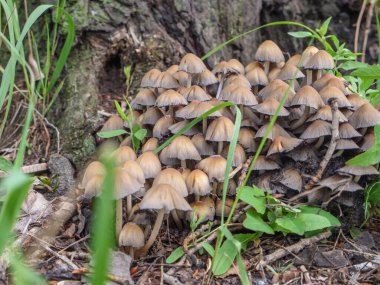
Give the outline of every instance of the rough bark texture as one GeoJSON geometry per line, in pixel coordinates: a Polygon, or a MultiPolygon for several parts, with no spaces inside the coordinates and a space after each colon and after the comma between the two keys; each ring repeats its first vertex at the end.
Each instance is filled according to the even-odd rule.
{"type": "MultiPolygon", "coordinates": [[[[95,143],[94,134],[99,126],[99,120],[96,109],[101,107],[106,99],[118,98],[122,91],[122,67],[127,64],[134,66],[135,78],[140,80],[142,74],[152,67],[164,68],[173,63],[178,63],[180,56],[187,52],[192,52],[200,56],[231,37],[260,25],[278,20],[289,20],[302,22],[312,27],[317,26],[322,19],[332,16],[331,32],[352,46],[354,26],[361,1],[343,0],[295,0],[291,1],[281,0],[241,0],[237,1],[219,0],[192,1],[188,0],[150,0],[146,1],[128,0],[70,0],[68,4],[68,10],[74,17],[77,25],[78,39],[67,66],[67,74],[64,92],[60,105],[57,111],[63,146],[63,154],[72,160],[77,167],[81,168],[95,152],[95,143]]],[[[287,36],[285,32],[296,29],[289,27],[276,27],[253,33],[229,45],[206,61],[211,68],[220,59],[238,58],[246,64],[252,59],[257,46],[262,40],[269,38],[277,42],[283,50],[292,53],[299,51],[307,43],[287,36]]],[[[139,83],[136,79],[131,90],[135,90],[139,83]]]]}

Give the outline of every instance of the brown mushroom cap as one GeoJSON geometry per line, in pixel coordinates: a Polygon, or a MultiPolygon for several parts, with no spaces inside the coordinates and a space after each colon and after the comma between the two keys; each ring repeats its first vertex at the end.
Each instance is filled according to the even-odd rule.
{"type": "Polygon", "coordinates": [[[219,182],[224,180],[224,175],[226,170],[227,162],[225,158],[219,155],[215,155],[206,158],[200,161],[196,166],[196,168],[203,170],[208,176],[210,181],[219,181],[219,182]]]}
{"type": "Polygon", "coordinates": [[[317,185],[326,187],[332,190],[334,190],[342,184],[342,180],[348,179],[347,178],[347,176],[343,176],[338,174],[335,174],[319,181],[317,184],[317,185]]]}
{"type": "Polygon", "coordinates": [[[178,82],[180,86],[187,86],[188,76],[188,74],[186,72],[182,71],[177,71],[177,72],[173,74],[173,76],[178,82]]]}
{"type": "Polygon", "coordinates": [[[226,80],[224,84],[224,88],[230,85],[236,85],[234,86],[244,87],[248,89],[252,88],[251,87],[251,85],[248,80],[244,75],[240,74],[236,74],[229,76],[226,80]]]}
{"type": "MultiPolygon", "coordinates": [[[[143,178],[143,173],[140,167],[141,172],[139,176],[139,177],[133,175],[135,174],[129,172],[130,168],[126,169],[123,165],[123,168],[119,167],[115,168],[115,177],[114,194],[114,198],[117,200],[121,199],[138,191],[143,187],[144,187],[144,183],[140,183],[144,180],[140,179],[143,178]],[[142,178],[141,176],[142,173],[142,178]]],[[[135,163],[137,162],[132,161],[135,163]]]]}
{"type": "Polygon", "coordinates": [[[262,65],[257,61],[253,61],[249,63],[245,68],[245,72],[246,74],[250,72],[253,69],[257,67],[262,68],[262,65]]]}
{"type": "Polygon", "coordinates": [[[359,149],[359,147],[353,140],[349,139],[338,139],[336,145],[336,150],[344,150],[355,149],[359,149]]]}
{"type": "MultiPolygon", "coordinates": [[[[232,162],[232,166],[235,167],[237,167],[245,163],[246,159],[246,154],[244,148],[239,144],[237,144],[235,150],[232,162]]],[[[221,154],[223,156],[227,159],[228,152],[229,150],[229,146],[227,145],[223,150],[221,154]]]]}
{"type": "Polygon", "coordinates": [[[209,194],[211,192],[212,188],[210,184],[209,178],[206,173],[201,170],[197,169],[191,171],[189,175],[187,176],[186,181],[187,188],[190,194],[194,193],[200,196],[204,196],[209,194]]]}
{"type": "Polygon", "coordinates": [[[273,160],[263,155],[259,155],[252,169],[253,170],[272,170],[279,169],[280,167],[280,165],[278,164],[273,160]]]}
{"type": "MultiPolygon", "coordinates": [[[[214,107],[213,105],[208,102],[203,102],[197,101],[195,100],[185,107],[175,112],[176,117],[186,119],[191,119],[199,117],[214,107]]],[[[210,115],[210,117],[221,117],[221,112],[217,111],[210,115]]]]}
{"type": "Polygon", "coordinates": [[[253,152],[257,150],[257,145],[254,139],[255,139],[255,133],[252,129],[246,128],[241,128],[239,132],[238,141],[247,151],[248,152],[253,152]]]}
{"type": "Polygon", "coordinates": [[[127,146],[122,146],[115,150],[112,154],[112,156],[115,160],[115,164],[119,166],[122,166],[126,161],[131,160],[135,161],[137,158],[136,154],[132,148],[127,146]]]}
{"type": "Polygon", "coordinates": [[[139,91],[135,97],[131,102],[132,109],[133,108],[135,108],[139,106],[153,106],[155,105],[156,97],[154,91],[151,89],[144,89],[140,91],[139,91]]]}
{"type": "Polygon", "coordinates": [[[331,55],[327,52],[323,50],[320,50],[312,56],[308,61],[303,64],[303,68],[305,69],[320,70],[326,70],[333,69],[335,66],[334,60],[331,55]]]}
{"type": "MultiPolygon", "coordinates": [[[[224,216],[228,216],[231,210],[232,206],[234,202],[234,200],[227,197],[225,200],[224,212],[224,216]]],[[[223,200],[219,199],[216,202],[215,212],[216,216],[220,217],[222,214],[222,210],[223,200]]]]}
{"type": "Polygon", "coordinates": [[[339,125],[339,137],[342,139],[350,139],[358,137],[361,137],[361,134],[354,129],[351,124],[347,123],[344,123],[339,125]]]}
{"type": "Polygon", "coordinates": [[[191,74],[200,73],[207,69],[205,65],[201,59],[195,55],[191,53],[188,53],[182,58],[180,63],[179,65],[179,69],[180,71],[184,71],[191,74]]]}
{"type": "Polygon", "coordinates": [[[347,98],[343,93],[342,91],[341,91],[337,88],[333,86],[325,86],[319,93],[320,95],[325,104],[328,104],[329,100],[333,98],[335,98],[337,99],[338,107],[340,108],[344,108],[351,107],[351,105],[347,98]]]}
{"type": "MultiPolygon", "coordinates": [[[[173,135],[177,133],[184,127],[188,124],[189,124],[190,121],[186,120],[182,120],[184,121],[181,121],[172,125],[169,129],[173,135]]],[[[184,133],[183,134],[187,136],[192,136],[196,134],[201,132],[199,128],[199,126],[193,126],[193,127],[189,129],[184,133]]]]}
{"type": "Polygon", "coordinates": [[[222,116],[212,121],[210,125],[208,126],[207,131],[205,136],[206,140],[213,141],[230,141],[233,135],[234,123],[229,119],[226,117],[222,116]]]}
{"type": "Polygon", "coordinates": [[[196,84],[200,86],[207,86],[218,83],[218,79],[215,76],[210,70],[206,69],[204,71],[195,75],[193,79],[194,84],[196,84]]]}
{"type": "Polygon", "coordinates": [[[257,100],[253,93],[248,89],[244,87],[240,87],[232,84],[224,88],[223,89],[220,95],[220,99],[225,101],[229,101],[239,105],[252,106],[258,104],[257,100]]]}
{"type": "Polygon", "coordinates": [[[326,73],[320,78],[315,81],[312,85],[317,91],[319,91],[325,87],[326,86],[327,86],[328,81],[333,78],[337,78],[334,74],[330,73],[326,73]]]}
{"type": "MultiPolygon", "coordinates": [[[[275,99],[271,97],[270,97],[266,99],[261,103],[257,105],[252,107],[253,109],[262,114],[273,116],[280,105],[280,103],[275,99]]],[[[279,116],[288,116],[289,114],[289,112],[283,107],[281,107],[279,112],[278,115],[279,116]]]]}
{"type": "Polygon", "coordinates": [[[374,133],[370,132],[371,133],[367,133],[363,138],[363,142],[361,146],[361,150],[363,151],[367,151],[368,149],[374,145],[375,141],[375,137],[374,133]]]}
{"type": "Polygon", "coordinates": [[[304,68],[307,63],[313,56],[314,55],[319,51],[319,49],[313,46],[308,46],[303,52],[301,56],[301,61],[299,62],[299,66],[302,68],[304,68]]]}
{"type": "Polygon", "coordinates": [[[187,220],[190,222],[193,217],[193,212],[196,220],[202,222],[208,221],[212,221],[214,220],[215,212],[215,207],[206,203],[202,201],[197,201],[199,202],[194,202],[190,204],[190,205],[194,211],[192,212],[187,213],[187,220]]]}
{"type": "Polygon", "coordinates": [[[286,93],[288,95],[287,96],[284,103],[284,107],[288,107],[291,106],[291,103],[295,94],[293,88],[289,88],[289,85],[281,80],[277,79],[275,79],[272,81],[258,93],[259,97],[263,100],[267,99],[267,98],[271,97],[275,99],[280,102],[283,97],[286,93]]]}
{"type": "Polygon", "coordinates": [[[186,100],[190,102],[195,100],[200,101],[209,101],[212,97],[205,92],[205,90],[198,86],[194,85],[190,87],[183,87],[178,90],[178,91],[186,100]]]}
{"type": "Polygon", "coordinates": [[[99,195],[101,192],[104,180],[104,175],[95,175],[97,176],[92,176],[90,180],[85,184],[83,197],[87,199],[90,199],[94,197],[99,195]]]}
{"type": "Polygon", "coordinates": [[[178,159],[170,158],[168,154],[168,149],[166,148],[164,148],[161,152],[159,156],[161,163],[165,165],[172,166],[179,165],[180,163],[180,161],[178,159]]]}
{"type": "Polygon", "coordinates": [[[201,156],[205,156],[214,155],[215,153],[211,144],[206,141],[202,133],[197,133],[199,134],[194,135],[191,140],[201,156]]]}
{"type": "Polygon", "coordinates": [[[267,40],[262,43],[259,46],[255,54],[255,60],[263,62],[274,62],[274,63],[286,61],[285,60],[284,56],[281,50],[277,45],[277,44],[270,40],[267,40]]]}
{"type": "Polygon", "coordinates": [[[137,162],[141,168],[143,170],[145,179],[155,178],[159,173],[161,170],[161,163],[157,155],[152,152],[152,151],[142,153],[137,159],[137,162]]]}
{"type": "Polygon", "coordinates": [[[229,63],[225,61],[221,61],[213,68],[212,73],[217,75],[219,74],[223,74],[225,75],[229,73],[239,73],[239,69],[237,69],[233,66],[229,64],[229,63]]]}
{"type": "Polygon", "coordinates": [[[131,160],[127,160],[122,166],[123,169],[127,170],[128,174],[132,176],[140,185],[144,185],[145,181],[145,176],[144,172],[142,168],[138,162],[131,160]]]}
{"type": "Polygon", "coordinates": [[[303,142],[303,140],[295,138],[289,137],[277,136],[273,141],[267,153],[267,157],[268,156],[272,154],[277,153],[287,152],[292,150],[298,146],[303,142]]]}
{"type": "Polygon", "coordinates": [[[349,118],[349,122],[355,129],[362,128],[372,127],[380,124],[380,112],[369,103],[365,103],[352,114],[349,118]]]}
{"type": "Polygon", "coordinates": [[[312,139],[319,138],[323,136],[328,136],[332,134],[331,124],[328,122],[320,120],[316,120],[311,124],[305,130],[300,137],[302,139],[312,139]]]}
{"type": "Polygon", "coordinates": [[[298,170],[297,170],[293,168],[289,168],[285,170],[284,170],[282,174],[282,179],[278,182],[281,184],[291,189],[295,190],[299,192],[301,191],[303,186],[303,182],[302,177],[298,170]]]}
{"type": "Polygon", "coordinates": [[[158,81],[161,74],[161,71],[157,69],[150,69],[143,77],[141,83],[141,87],[145,88],[146,87],[159,87],[157,81],[158,81]]]}
{"type": "Polygon", "coordinates": [[[159,145],[158,143],[158,139],[153,137],[151,138],[150,138],[146,141],[142,147],[142,153],[155,150],[159,145]]]}
{"type": "Polygon", "coordinates": [[[140,116],[141,120],[141,123],[145,125],[155,125],[156,123],[163,115],[162,111],[159,108],[155,107],[150,107],[140,116]]]}
{"type": "Polygon", "coordinates": [[[302,56],[301,54],[295,54],[286,61],[286,64],[291,64],[295,66],[298,66],[301,60],[302,56]]]}
{"type": "Polygon", "coordinates": [[[245,69],[244,66],[241,62],[236,59],[230,59],[228,62],[229,65],[236,70],[238,70],[238,71],[240,74],[244,74],[245,73],[245,69]]]}
{"type": "Polygon", "coordinates": [[[156,105],[159,107],[175,106],[182,105],[187,105],[188,103],[184,97],[179,93],[173,90],[168,90],[159,95],[158,98],[156,100],[156,105]]]}
{"type": "MultiPolygon", "coordinates": [[[[282,135],[280,136],[289,137],[291,136],[278,124],[275,124],[269,133],[269,134],[267,138],[273,141],[275,137],[282,135]]],[[[256,132],[255,138],[260,138],[264,137],[267,127],[268,129],[269,123],[268,123],[264,125],[256,132]]]]}
{"type": "MultiPolygon", "coordinates": [[[[307,120],[308,122],[318,120],[322,120],[332,122],[332,111],[330,105],[325,105],[318,110],[317,113],[312,116],[307,120]]],[[[338,119],[339,117],[339,122],[342,123],[348,122],[348,119],[338,110],[337,109],[338,119]]]]}
{"type": "Polygon", "coordinates": [[[314,109],[318,109],[324,106],[323,100],[322,99],[318,92],[312,87],[307,85],[298,90],[298,91],[293,98],[292,103],[291,101],[291,106],[306,106],[310,107],[314,109]]]}
{"type": "Polygon", "coordinates": [[[101,132],[110,131],[119,130],[123,129],[124,121],[117,115],[113,115],[107,119],[100,131],[101,132]]]}
{"type": "Polygon", "coordinates": [[[344,81],[340,78],[336,77],[334,77],[327,81],[326,86],[333,86],[340,90],[344,95],[346,95],[350,94],[346,88],[344,81]]]}
{"type": "Polygon", "coordinates": [[[153,137],[155,137],[160,139],[170,133],[169,127],[176,123],[173,117],[169,115],[164,115],[166,116],[161,117],[155,124],[153,128],[153,137]]]}
{"type": "Polygon", "coordinates": [[[168,213],[173,210],[191,211],[191,208],[187,201],[177,192],[175,188],[168,184],[158,184],[154,185],[149,189],[140,203],[140,210],[151,209],[164,209],[166,213],[168,213]]]}
{"type": "Polygon", "coordinates": [[[352,105],[352,109],[356,110],[366,103],[368,102],[362,97],[358,94],[354,93],[349,95],[348,94],[347,98],[351,105],[352,105]]]}
{"type": "Polygon", "coordinates": [[[252,86],[264,86],[268,85],[269,81],[267,76],[263,69],[261,67],[257,67],[252,69],[246,74],[246,77],[251,85],[252,86]]]}
{"type": "Polygon", "coordinates": [[[379,173],[376,168],[372,166],[368,166],[364,167],[365,166],[359,166],[347,165],[343,167],[338,169],[337,171],[338,173],[342,173],[349,174],[357,176],[370,175],[379,175],[379,173]]]}
{"type": "Polygon", "coordinates": [[[179,66],[175,64],[176,65],[171,65],[166,71],[171,74],[173,75],[174,74],[178,71],[179,66]]]}
{"type": "Polygon", "coordinates": [[[181,135],[174,139],[169,146],[167,146],[168,150],[168,154],[170,158],[176,158],[182,160],[189,160],[187,159],[196,160],[200,160],[201,158],[196,148],[192,142],[188,137],[181,135]]]}
{"type": "Polygon", "coordinates": [[[96,176],[104,176],[106,172],[104,165],[101,162],[97,161],[93,161],[88,165],[86,169],[79,187],[80,188],[84,189],[86,186],[86,185],[90,180],[91,179],[96,176]]]}
{"type": "Polygon", "coordinates": [[[145,240],[145,238],[143,230],[136,224],[132,222],[128,222],[128,223],[124,225],[119,235],[118,242],[119,242],[119,246],[129,246],[136,249],[143,247],[145,240]]]}
{"type": "Polygon", "coordinates": [[[168,184],[172,186],[182,197],[186,197],[188,196],[188,192],[185,181],[184,180],[180,172],[177,170],[173,168],[167,168],[163,170],[156,176],[156,177],[153,182],[153,186],[155,186],[161,184],[168,184]]]}
{"type": "Polygon", "coordinates": [[[292,64],[285,64],[285,65],[278,74],[277,77],[278,79],[283,80],[289,80],[303,78],[306,76],[294,65],[292,64]]]}

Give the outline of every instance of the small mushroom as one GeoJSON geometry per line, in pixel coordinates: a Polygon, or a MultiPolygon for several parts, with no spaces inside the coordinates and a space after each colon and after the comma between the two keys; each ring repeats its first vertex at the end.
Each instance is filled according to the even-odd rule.
{"type": "Polygon", "coordinates": [[[217,153],[219,154],[222,152],[223,148],[223,142],[229,142],[231,139],[233,134],[234,124],[231,120],[223,116],[216,119],[208,126],[207,131],[205,136],[206,140],[217,142],[218,142],[218,149],[217,153]]]}
{"type": "Polygon", "coordinates": [[[153,137],[160,139],[169,134],[170,134],[170,132],[169,127],[175,124],[175,120],[172,116],[168,115],[164,115],[166,116],[161,117],[155,124],[153,128],[153,137]]]}
{"type": "Polygon", "coordinates": [[[79,184],[79,188],[80,188],[84,189],[89,181],[94,177],[97,176],[104,176],[106,172],[104,165],[101,162],[97,161],[92,161],[87,167],[83,176],[81,183],[79,184]]]}
{"type": "Polygon", "coordinates": [[[266,74],[269,74],[269,71],[270,63],[273,63],[284,62],[285,60],[284,56],[280,48],[274,42],[270,40],[267,40],[262,43],[259,46],[255,54],[255,60],[256,60],[260,62],[264,62],[264,70],[266,74]]]}
{"type": "Polygon", "coordinates": [[[346,96],[344,95],[342,91],[337,88],[333,86],[325,86],[319,93],[320,95],[325,104],[328,104],[329,100],[333,98],[335,98],[337,101],[338,107],[341,108],[350,108],[352,107],[346,96]]]}
{"type": "Polygon", "coordinates": [[[173,90],[168,90],[164,92],[159,96],[158,97],[156,101],[156,105],[159,107],[168,107],[168,115],[174,116],[174,106],[185,105],[189,104],[188,103],[184,97],[180,94],[177,92],[173,90]]]}
{"type": "Polygon", "coordinates": [[[145,88],[146,87],[151,87],[156,88],[158,87],[157,82],[161,73],[161,71],[157,69],[150,69],[143,77],[141,83],[141,87],[145,88]]]}
{"type": "Polygon", "coordinates": [[[258,92],[259,87],[268,85],[269,81],[267,76],[264,70],[260,67],[258,67],[251,69],[246,75],[246,77],[253,88],[254,95],[255,94],[259,93],[258,92]]]}
{"type": "Polygon", "coordinates": [[[214,155],[215,153],[211,144],[206,141],[202,133],[201,133],[194,135],[191,140],[201,156],[207,156],[214,155]]]}
{"type": "Polygon", "coordinates": [[[158,141],[158,139],[153,137],[153,138],[148,139],[144,144],[142,147],[142,153],[149,151],[153,151],[154,150],[159,146],[158,141]]]}
{"type": "Polygon", "coordinates": [[[298,146],[303,142],[303,140],[295,138],[289,137],[277,136],[273,141],[269,148],[268,153],[267,151],[267,156],[269,156],[276,153],[288,152],[294,149],[298,146]]]}
{"type": "Polygon", "coordinates": [[[159,159],[158,156],[151,151],[148,151],[143,153],[137,158],[136,162],[138,163],[142,170],[144,174],[145,179],[153,179],[160,173],[161,169],[161,164],[159,159]]]}
{"type": "Polygon", "coordinates": [[[198,221],[200,222],[213,221],[215,216],[215,208],[213,205],[209,205],[209,204],[202,201],[197,201],[190,204],[192,211],[187,213],[187,221],[191,221],[193,217],[198,221]]]}
{"type": "Polygon", "coordinates": [[[208,94],[203,89],[198,86],[194,85],[195,86],[187,87],[183,87],[177,90],[187,101],[191,102],[196,100],[197,101],[209,101],[212,97],[208,94]]]}
{"type": "Polygon", "coordinates": [[[339,173],[353,175],[354,177],[354,181],[357,182],[360,180],[361,176],[368,175],[379,175],[379,173],[377,169],[375,167],[371,166],[361,166],[347,165],[343,167],[338,169],[337,172],[339,173]]]}
{"type": "Polygon", "coordinates": [[[117,115],[111,115],[113,116],[109,117],[101,129],[100,132],[112,131],[117,130],[122,130],[124,125],[124,121],[117,115]]]}
{"type": "MultiPolygon", "coordinates": [[[[327,52],[323,50],[320,50],[314,54],[309,60],[303,64],[303,68],[308,71],[311,70],[317,70],[317,74],[316,78],[318,79],[321,78],[323,69],[324,70],[329,70],[334,68],[335,66],[334,60],[331,55],[327,52]]],[[[310,77],[308,74],[307,79],[307,85],[311,85],[310,77]]]]}
{"type": "Polygon", "coordinates": [[[215,155],[206,158],[200,161],[196,166],[196,168],[203,170],[208,176],[211,183],[212,182],[213,183],[213,187],[212,194],[216,195],[218,183],[224,181],[224,175],[226,170],[227,162],[225,158],[219,155],[215,155]]]}
{"type": "Polygon", "coordinates": [[[119,236],[118,241],[120,247],[122,246],[129,247],[129,254],[133,260],[134,256],[134,250],[143,247],[144,245],[145,240],[144,233],[140,227],[136,224],[132,222],[128,222],[128,223],[124,225],[121,231],[119,236]]]}
{"type": "Polygon", "coordinates": [[[188,137],[181,135],[174,139],[168,147],[167,145],[167,151],[169,158],[176,158],[180,160],[181,162],[181,167],[185,168],[187,167],[186,162],[186,160],[201,160],[201,157],[198,152],[196,148],[192,142],[188,137]]]}
{"type": "Polygon", "coordinates": [[[329,136],[332,134],[331,123],[324,121],[320,120],[316,120],[311,124],[310,124],[302,134],[300,137],[302,139],[306,139],[304,140],[311,139],[318,139],[317,143],[314,144],[314,147],[317,149],[321,147],[323,143],[324,139],[325,136],[329,136]]]}
{"type": "Polygon", "coordinates": [[[380,112],[369,103],[365,103],[352,114],[349,118],[349,123],[356,129],[362,128],[361,134],[364,135],[368,127],[372,127],[380,124],[380,112]]]}
{"type": "Polygon", "coordinates": [[[191,171],[189,175],[187,176],[186,181],[187,188],[190,194],[194,194],[195,200],[195,201],[199,201],[200,200],[200,196],[203,196],[208,195],[211,191],[211,186],[209,180],[209,178],[206,173],[201,170],[197,169],[196,169],[192,171],[191,171]]]}
{"type": "Polygon", "coordinates": [[[122,146],[117,149],[111,154],[115,161],[115,164],[118,166],[122,166],[126,161],[131,160],[135,161],[137,158],[135,151],[130,147],[128,146],[122,146]]]}
{"type": "Polygon", "coordinates": [[[195,55],[190,53],[187,53],[182,59],[179,65],[179,69],[180,71],[184,71],[188,73],[188,78],[187,87],[191,87],[192,76],[193,74],[197,74],[202,72],[206,70],[207,69],[205,65],[201,59],[195,55]]]}

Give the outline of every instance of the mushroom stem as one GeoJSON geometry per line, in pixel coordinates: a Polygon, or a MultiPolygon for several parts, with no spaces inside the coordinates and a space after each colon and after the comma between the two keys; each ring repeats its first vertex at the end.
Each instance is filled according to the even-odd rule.
{"type": "Polygon", "coordinates": [[[259,86],[257,85],[253,87],[253,92],[256,96],[259,90],[259,86]]]}
{"type": "Polygon", "coordinates": [[[174,107],[171,105],[170,104],[168,111],[168,115],[172,116],[173,118],[174,114],[174,107]]]}
{"type": "Polygon", "coordinates": [[[321,147],[324,141],[324,136],[323,136],[319,137],[319,138],[315,145],[315,148],[318,149],[321,147]]]}
{"type": "Polygon", "coordinates": [[[334,158],[341,156],[343,154],[344,150],[339,150],[331,157],[334,158]]]}
{"type": "Polygon", "coordinates": [[[268,75],[269,74],[270,62],[269,61],[265,61],[263,65],[264,67],[264,72],[268,75]]]}
{"type": "Polygon", "coordinates": [[[225,76],[226,75],[222,75],[219,80],[219,84],[216,96],[216,99],[218,99],[223,87],[225,76]]]}
{"type": "Polygon", "coordinates": [[[171,211],[171,214],[173,219],[176,224],[178,229],[182,230],[183,228],[183,226],[181,220],[179,219],[177,211],[175,209],[171,211]]]}
{"type": "Polygon", "coordinates": [[[129,248],[129,254],[133,261],[134,257],[134,249],[131,245],[129,248]]]}
{"type": "Polygon", "coordinates": [[[310,112],[310,107],[306,106],[304,111],[301,117],[291,125],[291,129],[294,130],[301,126],[302,126],[302,125],[306,120],[309,116],[310,112]]]}
{"type": "Polygon", "coordinates": [[[217,194],[218,182],[214,181],[212,187],[212,194],[216,196],[217,194]]]}
{"type": "Polygon", "coordinates": [[[127,216],[128,218],[130,214],[132,209],[132,195],[128,195],[127,197],[126,210],[127,216]]]}
{"type": "Polygon", "coordinates": [[[132,207],[132,208],[128,217],[128,220],[131,220],[132,216],[133,218],[134,213],[140,209],[139,206],[140,204],[138,203],[136,204],[132,207]]]}
{"type": "Polygon", "coordinates": [[[207,117],[205,117],[204,119],[203,117],[202,124],[202,130],[204,137],[207,131],[207,117]]]}
{"type": "Polygon", "coordinates": [[[194,198],[195,202],[201,201],[200,200],[200,195],[198,193],[194,193],[194,198]]]}
{"type": "Polygon", "coordinates": [[[362,128],[360,131],[361,135],[364,136],[366,134],[367,130],[367,128],[362,128]]]}
{"type": "Polygon", "coordinates": [[[218,152],[216,153],[221,154],[223,150],[223,141],[219,141],[218,144],[218,152]]]}
{"type": "Polygon", "coordinates": [[[188,72],[187,85],[188,88],[191,87],[192,79],[192,75],[189,73],[188,72]]]}
{"type": "Polygon", "coordinates": [[[313,71],[311,70],[306,70],[307,79],[306,84],[307,85],[311,85],[313,80],[313,71]]]}
{"type": "Polygon", "coordinates": [[[360,175],[356,175],[355,177],[354,175],[354,182],[358,183],[361,177],[360,175]]]}
{"type": "Polygon", "coordinates": [[[320,79],[322,76],[322,70],[318,69],[317,71],[316,80],[320,79]]]}
{"type": "Polygon", "coordinates": [[[115,221],[116,238],[118,239],[120,233],[122,229],[122,225],[123,221],[122,216],[123,212],[122,205],[122,199],[118,199],[117,201],[116,199],[116,223],[115,221]]]}
{"type": "Polygon", "coordinates": [[[185,169],[186,167],[187,169],[186,161],[187,160],[181,160],[181,167],[185,169]]]}
{"type": "Polygon", "coordinates": [[[156,220],[150,236],[148,240],[144,246],[136,252],[136,257],[140,256],[140,255],[145,253],[148,252],[148,251],[155,241],[157,237],[164,218],[165,211],[162,207],[162,209],[160,209],[156,218],[156,220]]]}
{"type": "Polygon", "coordinates": [[[242,104],[240,104],[239,108],[241,113],[241,117],[244,118],[244,105],[242,104]]]}

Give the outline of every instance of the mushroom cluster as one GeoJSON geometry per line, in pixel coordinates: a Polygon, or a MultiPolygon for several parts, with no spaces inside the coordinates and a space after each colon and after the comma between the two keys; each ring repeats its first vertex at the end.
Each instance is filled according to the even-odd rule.
{"type": "MultiPolygon", "coordinates": [[[[120,245],[139,248],[139,254],[147,252],[156,238],[165,214],[170,214],[179,229],[191,217],[191,213],[183,214],[193,208],[195,217],[210,221],[221,212],[220,192],[227,163],[226,158],[234,127],[234,108],[226,107],[218,110],[175,139],[157,155],[153,151],[164,141],[177,132],[192,120],[224,101],[232,102],[238,106],[242,114],[241,126],[232,164],[235,169],[228,182],[228,196],[235,196],[239,170],[250,155],[254,154],[269,125],[270,120],[284,100],[283,106],[279,110],[277,122],[269,133],[267,142],[254,167],[254,182],[265,190],[289,196],[301,191],[312,173],[307,173],[311,163],[314,172],[331,142],[333,113],[330,103],[332,99],[338,104],[339,136],[333,158],[338,163],[331,163],[328,168],[328,175],[315,186],[321,189],[318,197],[308,197],[322,202],[335,195],[344,203],[349,204],[340,194],[346,192],[352,193],[363,189],[360,185],[360,177],[379,174],[375,167],[361,167],[345,166],[344,161],[369,148],[374,142],[373,126],[380,124],[380,112],[359,95],[351,92],[347,82],[330,72],[336,65],[329,53],[312,46],[286,60],[282,51],[273,41],[267,40],[259,46],[252,62],[245,66],[237,60],[221,61],[210,71],[201,59],[193,54],[186,54],[178,65],[174,65],[163,71],[152,69],[143,76],[141,84],[142,88],[132,100],[135,122],[147,130],[148,134],[138,155],[133,152],[130,137],[124,139],[114,154],[117,163],[115,197],[119,201],[117,209],[118,224],[117,229],[120,245]],[[135,231],[138,226],[132,222],[136,210],[158,210],[156,222],[145,245],[134,240],[140,233],[128,238],[128,229],[135,231]],[[122,228],[122,200],[126,196],[126,225],[122,228]],[[132,205],[132,197],[136,192],[143,197],[140,203],[132,205]]],[[[100,184],[104,176],[104,167],[97,161],[88,166],[82,182],[86,197],[92,197],[99,193],[100,184]]],[[[120,118],[112,117],[105,124],[110,129],[119,129],[124,126],[120,118]]]]}

